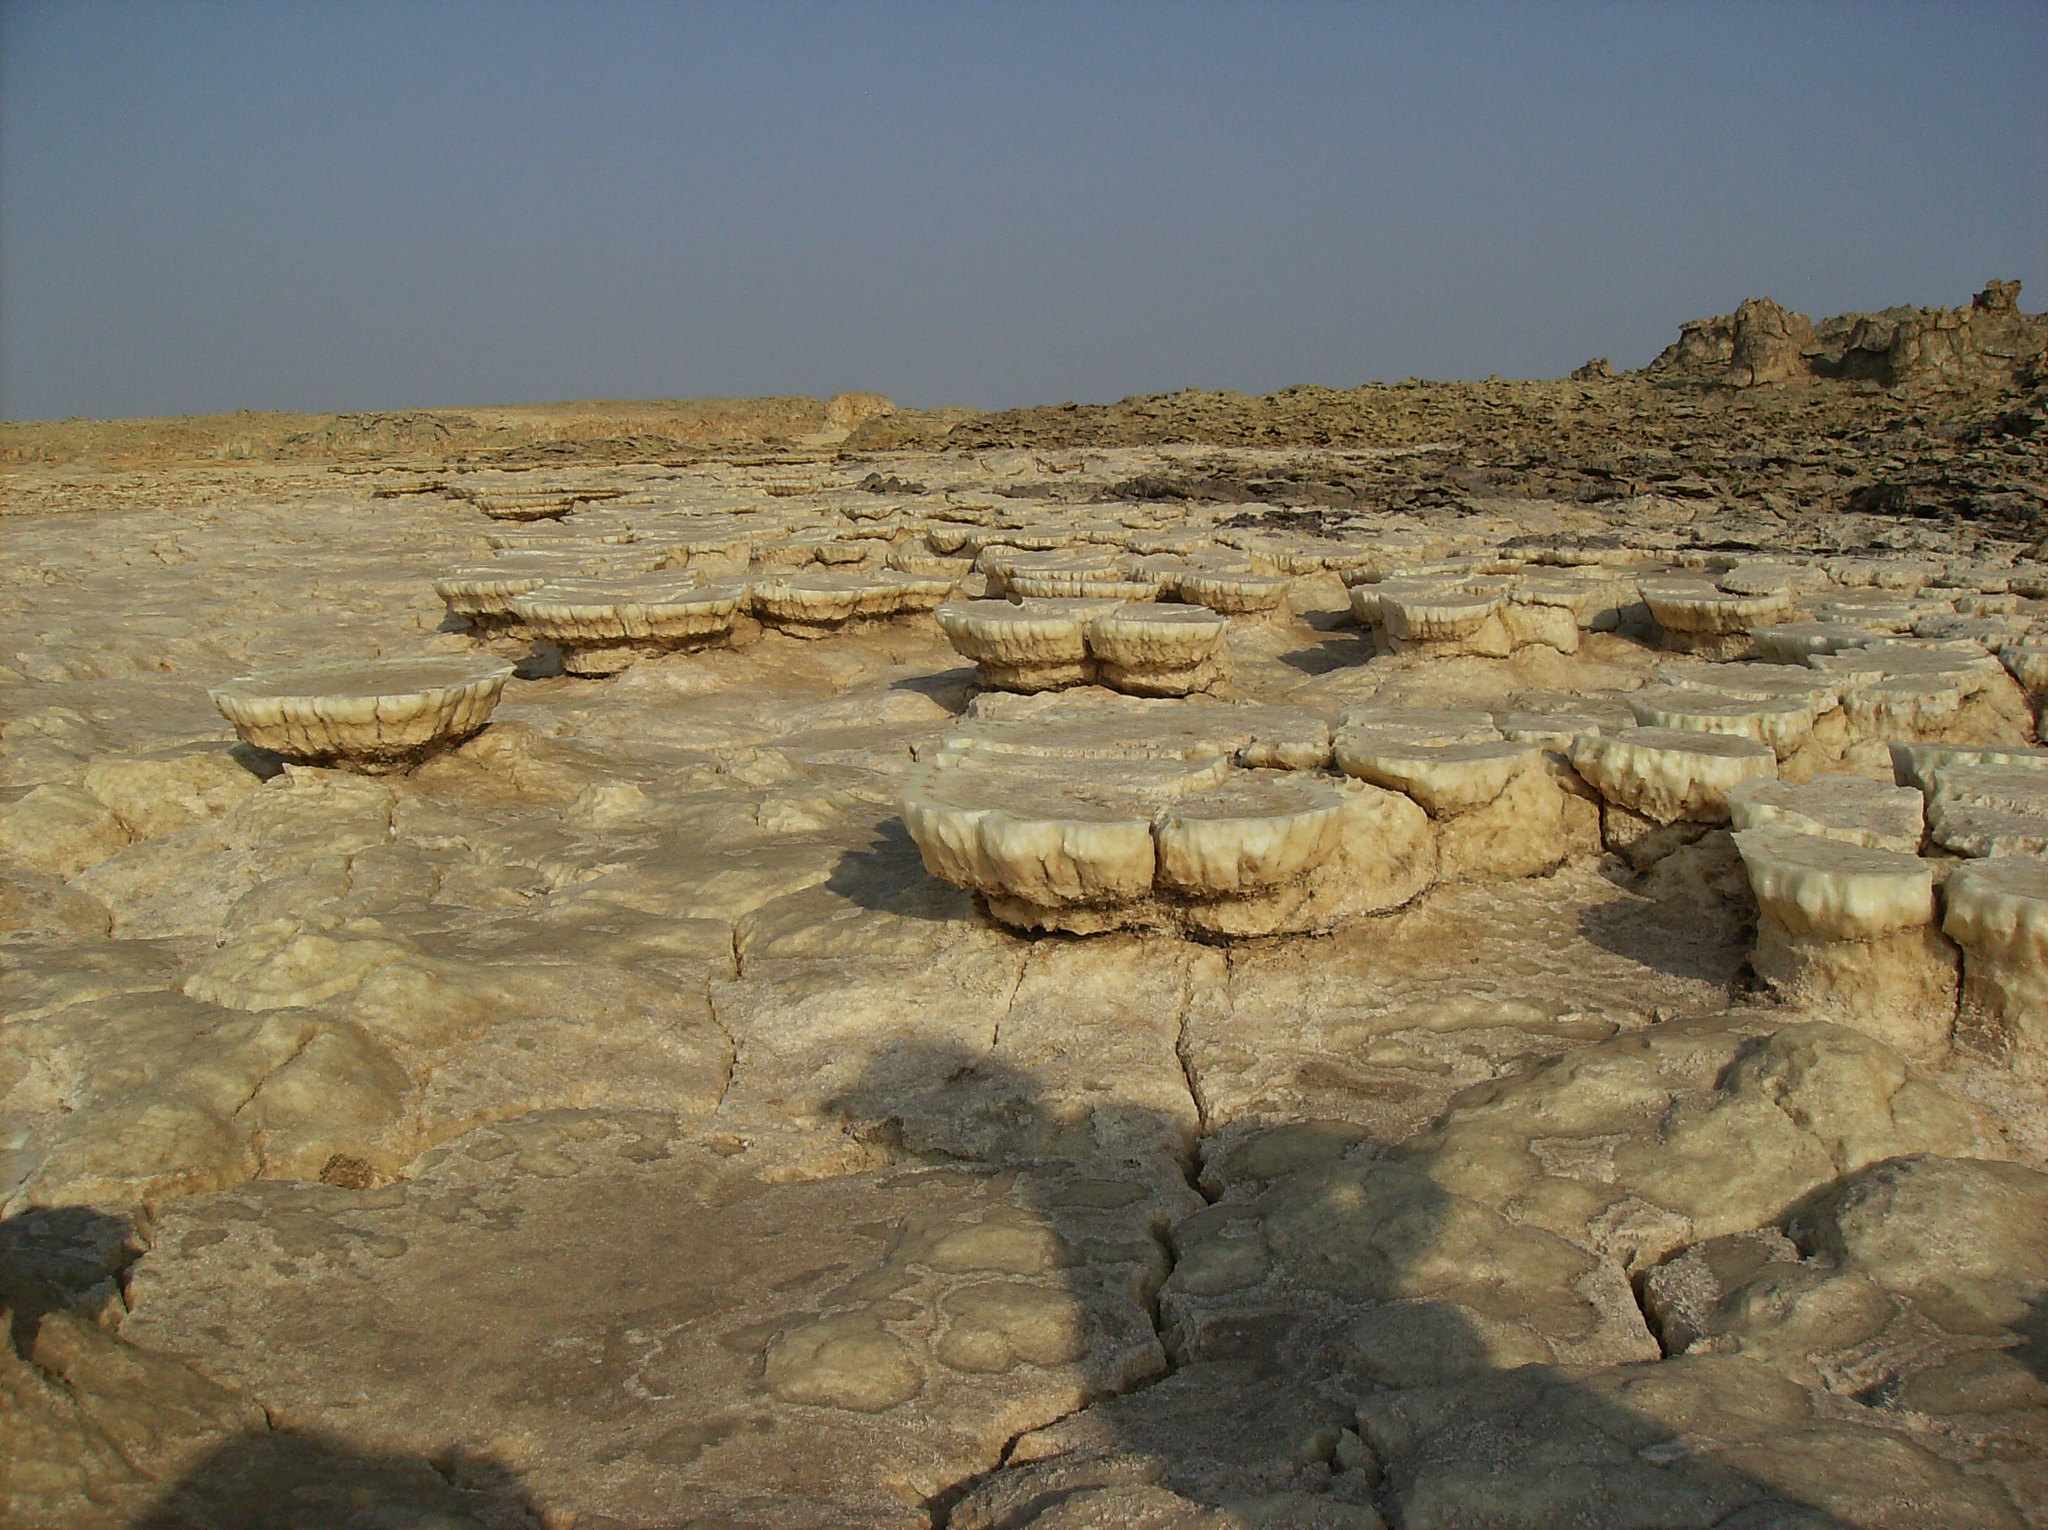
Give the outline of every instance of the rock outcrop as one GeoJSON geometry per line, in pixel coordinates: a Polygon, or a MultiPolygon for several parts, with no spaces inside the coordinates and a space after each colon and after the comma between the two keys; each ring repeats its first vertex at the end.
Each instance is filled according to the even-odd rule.
{"type": "Polygon", "coordinates": [[[1888,388],[1978,390],[2007,389],[2035,374],[2048,347],[2048,316],[2019,311],[2019,282],[1993,280],[1963,309],[1894,307],[1875,313],[1850,313],[1815,322],[1766,298],[1748,298],[1730,315],[1692,321],[1682,327],[1680,337],[1645,368],[1650,376],[1699,378],[1739,387],[1819,380],[1868,381],[1888,388]]]}

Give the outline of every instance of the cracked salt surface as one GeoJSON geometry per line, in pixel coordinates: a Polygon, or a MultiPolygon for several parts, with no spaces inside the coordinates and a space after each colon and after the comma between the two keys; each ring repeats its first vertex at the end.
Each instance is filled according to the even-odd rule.
{"type": "MultiPolygon", "coordinates": [[[[0,1285],[25,1351],[0,1355],[0,1408],[35,1478],[0,1465],[0,1504],[29,1523],[287,1524],[285,1504],[356,1503],[365,1523],[950,1527],[1676,1524],[2037,1525],[2048,1493],[2043,1126],[2025,993],[1968,981],[2020,933],[1971,935],[1931,1007],[1943,1044],[1904,1057],[1843,996],[1905,969],[1837,939],[1773,997],[1748,867],[1684,764],[1731,747],[1679,736],[1605,801],[1563,764],[1567,740],[1629,722],[1623,697],[1671,665],[1652,628],[1588,598],[1581,628],[1501,625],[1506,653],[1368,643],[1338,571],[1375,557],[1429,579],[1555,579],[1514,546],[1628,582],[1650,568],[1848,593],[1842,580],[1920,562],[1923,604],[2034,578],[2020,547],[1921,523],[1900,555],[1830,566],[1890,524],[1815,510],[1803,527],[1706,501],[1589,505],[1532,474],[1519,499],[1453,504],[1434,453],[1111,447],[901,453],[785,483],[787,467],[543,467],[538,487],[622,490],[563,525],[717,526],[662,545],[732,560],[734,528],[773,522],[772,558],[950,558],[963,527],[999,546],[1014,486],[1057,481],[1062,499],[1022,498],[1035,527],[1229,555],[1290,580],[1286,609],[1231,618],[1228,694],[1146,707],[1241,706],[1280,744],[1228,771],[1336,773],[1326,741],[1347,710],[1453,709],[1536,739],[1506,778],[1410,807],[1427,854],[1388,895],[1294,933],[1255,934],[1250,851],[1205,926],[1159,900],[1076,904],[1097,934],[1042,934],[930,872],[897,804],[914,771],[1001,754],[1099,774],[1139,738],[1058,721],[1061,708],[1138,715],[1096,690],[969,702],[967,667],[928,614],[650,657],[603,681],[524,659],[486,729],[400,773],[371,778],[238,752],[206,689],[271,665],[525,648],[448,622],[433,578],[491,556],[475,505],[419,492],[412,468],[347,476],[289,463],[132,477],[46,469],[6,531],[16,572],[0,627],[0,1173],[0,1285]],[[1300,486],[1377,473],[1407,511],[1317,509],[1318,537],[1288,507],[1119,498],[1116,485],[1195,472],[1300,486]],[[1770,545],[1747,573],[1696,544],[1770,545]]],[[[2022,770],[2034,723],[2019,679],[1990,676],[1915,743],[2022,770]]],[[[1891,750],[1819,707],[1809,732],[1762,752],[1786,781],[1892,774],[1891,750]]],[[[1576,384],[1502,397],[1590,424],[1576,384]]],[[[1748,713],[1672,703],[1660,721],[1748,713]]]]}

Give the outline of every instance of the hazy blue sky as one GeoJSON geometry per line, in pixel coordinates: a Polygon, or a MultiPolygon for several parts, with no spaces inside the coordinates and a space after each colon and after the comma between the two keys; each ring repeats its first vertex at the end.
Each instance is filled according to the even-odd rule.
{"type": "Polygon", "coordinates": [[[1817,314],[1902,302],[1963,302],[1987,276],[2024,278],[2026,308],[2048,306],[2048,4],[1948,4],[1180,3],[620,3],[0,0],[0,414],[10,418],[879,390],[907,403],[997,406],[1170,389],[1455,376],[1555,376],[1595,352],[1637,366],[1692,318],[1761,292],[1817,314]]]}

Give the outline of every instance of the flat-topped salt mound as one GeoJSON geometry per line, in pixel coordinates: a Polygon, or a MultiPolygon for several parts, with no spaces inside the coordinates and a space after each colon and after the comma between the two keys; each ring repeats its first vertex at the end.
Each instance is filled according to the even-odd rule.
{"type": "Polygon", "coordinates": [[[1688,663],[1661,664],[1655,672],[1656,684],[1668,688],[1708,692],[1724,696],[1761,701],[1797,700],[1810,703],[1817,712],[1837,703],[1844,687],[1843,680],[1804,665],[1764,662],[1688,663]]]}
{"type": "Polygon", "coordinates": [[[1155,867],[1167,886],[1208,897],[1266,887],[1301,872],[1332,852],[1346,798],[1338,781],[1301,772],[1238,770],[1219,756],[1194,760],[1061,760],[983,759],[925,769],[904,798],[912,835],[949,869],[940,873],[980,891],[1049,905],[1115,902],[1150,891],[1155,867]],[[974,835],[972,856],[946,860],[961,851],[968,828],[974,835]]]}
{"type": "Polygon", "coordinates": [[[1935,802],[1928,813],[1929,836],[1934,845],[1950,853],[1971,858],[2048,855],[2048,817],[1983,806],[1951,802],[1935,802]]]}
{"type": "Polygon", "coordinates": [[[580,499],[573,492],[551,489],[495,489],[458,492],[459,496],[494,520],[522,522],[561,518],[575,510],[580,499]]]}
{"type": "Polygon", "coordinates": [[[1738,831],[1775,825],[1877,849],[1917,854],[1924,835],[1924,799],[1918,791],[1852,775],[1822,775],[1800,783],[1761,777],[1739,783],[1728,792],[1733,827],[1738,831]]]}
{"type": "Polygon", "coordinates": [[[2035,635],[2022,639],[2007,640],[1998,646],[1998,656],[2010,675],[2037,704],[2048,694],[2048,641],[2035,635]]]}
{"type": "Polygon", "coordinates": [[[1797,598],[1789,587],[1762,594],[1746,594],[1728,591],[1711,579],[1665,576],[1638,581],[1639,594],[1662,633],[1666,647],[1724,658],[1738,658],[1754,649],[1748,632],[1754,627],[1783,624],[1799,615],[1797,598]]]}
{"type": "Polygon", "coordinates": [[[520,622],[513,607],[516,599],[554,581],[628,576],[654,572],[659,554],[638,544],[592,546],[544,551],[517,551],[505,553],[487,563],[450,569],[433,580],[432,587],[450,614],[464,618],[482,634],[517,628],[520,622]]]}
{"type": "MultiPolygon", "coordinates": [[[[1218,753],[1194,758],[1082,759],[973,752],[916,768],[901,794],[903,820],[932,874],[985,895],[996,918],[1023,928],[1055,928],[1087,933],[1126,926],[1179,925],[1226,934],[1326,927],[1375,880],[1341,873],[1348,836],[1361,835],[1387,849],[1382,820],[1396,805],[1363,798],[1360,789],[1319,773],[1239,769],[1218,753]]],[[[1413,857],[1420,846],[1397,846],[1400,858],[1413,857]]],[[[1421,884],[1405,886],[1393,901],[1412,896],[1421,884]]]]}
{"type": "Polygon", "coordinates": [[[484,536],[485,546],[498,551],[577,551],[590,547],[616,548],[633,544],[639,540],[639,532],[631,523],[623,521],[601,524],[593,518],[579,518],[574,526],[543,523],[537,526],[489,531],[484,536]]]}
{"type": "Polygon", "coordinates": [[[1830,654],[1816,654],[1809,661],[1813,667],[1849,681],[1910,678],[1951,680],[1969,694],[2005,673],[1998,659],[1971,645],[1972,651],[1938,649],[1906,641],[1878,639],[1866,645],[1830,654]]]}
{"type": "Polygon", "coordinates": [[[1802,663],[1812,656],[1834,653],[1863,645],[1880,635],[1878,628],[1846,619],[1788,622],[1755,626],[1750,634],[1756,654],[1767,663],[1789,666],[1802,663]]]}
{"type": "Polygon", "coordinates": [[[1930,804],[1950,803],[1995,808],[2009,812],[2048,817],[2048,770],[2036,765],[1992,762],[1979,764],[1953,763],[1934,767],[1930,804]]]}
{"type": "Polygon", "coordinates": [[[2020,764],[1950,764],[1935,767],[1927,800],[1930,835],[1936,844],[1954,854],[1975,857],[2048,854],[2048,769],[2020,764]]]}
{"type": "Polygon", "coordinates": [[[2036,855],[2011,855],[1972,860],[1957,868],[1944,886],[1944,932],[1963,949],[1963,977],[1959,1033],[2035,1080],[2048,1075],[2048,860],[2036,855]]]}
{"type": "Polygon", "coordinates": [[[947,737],[934,757],[943,762],[983,755],[1005,755],[1039,759],[1107,760],[1126,759],[1199,759],[1222,755],[1243,766],[1306,770],[1327,766],[1331,755],[1330,727],[1311,712],[1282,707],[1107,698],[1037,707],[1020,716],[977,719],[947,737]]]}
{"type": "Polygon", "coordinates": [[[1656,728],[1749,738],[1770,745],[1781,759],[1793,752],[1811,734],[1819,704],[1815,698],[1780,697],[1767,700],[1672,686],[1657,686],[1631,693],[1625,700],[1643,725],[1656,728]]]}
{"type": "Polygon", "coordinates": [[[1642,727],[1609,736],[1589,735],[1574,740],[1567,753],[1575,769],[1609,802],[1617,804],[1660,824],[1686,819],[1723,823],[1729,817],[1728,794],[1740,781],[1777,774],[1777,756],[1770,746],[1748,738],[1654,727],[1642,727]]]}
{"type": "Polygon", "coordinates": [[[1554,749],[1565,749],[1576,736],[1631,729],[1640,725],[1624,707],[1619,718],[1590,708],[1583,710],[1544,711],[1501,711],[1491,714],[1493,723],[1503,738],[1514,741],[1537,744],[1554,749]]]}
{"type": "Polygon", "coordinates": [[[791,631],[831,630],[860,619],[881,619],[931,610],[954,593],[955,585],[950,579],[884,569],[864,572],[809,570],[757,580],[752,586],[752,609],[763,620],[791,631]]]}
{"type": "Polygon", "coordinates": [[[1098,666],[1098,679],[1112,689],[1139,696],[1182,696],[1210,688],[1223,678],[1217,655],[1229,626],[1227,619],[1200,606],[1129,603],[1090,618],[1084,639],[1098,666]]]}
{"type": "Polygon", "coordinates": [[[1066,548],[1080,540],[1075,527],[1057,523],[1043,523],[1006,527],[987,527],[970,532],[961,544],[976,554],[988,548],[1004,547],[1030,551],[1049,551],[1066,548]]]}
{"type": "Polygon", "coordinates": [[[1258,614],[1282,611],[1295,581],[1292,575],[1261,573],[1248,569],[1241,572],[1215,568],[1192,567],[1168,579],[1180,600],[1226,615],[1258,614]]]}
{"type": "Polygon", "coordinates": [[[1513,778],[1539,761],[1538,745],[1504,740],[1488,714],[1363,708],[1346,711],[1333,741],[1336,762],[1345,773],[1379,786],[1404,792],[1434,816],[1463,812],[1496,800],[1513,778]]]}
{"type": "Polygon", "coordinates": [[[599,677],[619,672],[637,659],[716,640],[729,633],[750,595],[747,585],[731,582],[704,582],[681,570],[636,576],[556,580],[513,599],[513,611],[521,623],[535,634],[555,644],[564,652],[563,667],[571,674],[599,677]]]}
{"type": "Polygon", "coordinates": [[[1914,853],[1876,848],[1773,824],[1739,831],[1734,835],[1760,906],[1793,935],[1838,940],[1869,940],[1933,922],[1932,868],[1914,853]]]}
{"type": "MultiPolygon", "coordinates": [[[[2007,958],[2039,965],[2048,976],[2048,859],[2030,856],[1984,858],[1958,868],[1944,885],[1945,930],[1969,951],[1994,952],[2007,958]]],[[[2048,1043],[2048,1031],[2038,1038],[2048,1043]]]]}
{"type": "Polygon", "coordinates": [[[1750,965],[1772,990],[1791,1003],[1838,1020],[1921,1060],[1933,1060],[1948,1051],[1958,982],[1958,953],[1935,927],[1933,867],[1915,854],[1854,843],[1772,822],[1734,834],[1760,914],[1750,965]]]}
{"type": "Polygon", "coordinates": [[[1026,692],[1060,689],[1090,682],[1095,676],[1086,641],[1087,621],[1114,606],[1108,601],[1032,599],[1014,603],[997,598],[944,603],[935,608],[934,616],[956,652],[975,662],[978,682],[992,689],[1026,692]]]}
{"type": "Polygon", "coordinates": [[[511,665],[485,657],[433,656],[334,663],[261,671],[235,679],[209,694],[244,742],[299,763],[330,765],[371,773],[399,770],[484,728],[513,670],[511,665]]]}
{"type": "Polygon", "coordinates": [[[1935,788],[1935,775],[1941,768],[1957,765],[2001,765],[2048,770],[2048,748],[2027,746],[2008,747],[1907,741],[1893,741],[1888,745],[1896,783],[1931,794],[1935,788]]]}

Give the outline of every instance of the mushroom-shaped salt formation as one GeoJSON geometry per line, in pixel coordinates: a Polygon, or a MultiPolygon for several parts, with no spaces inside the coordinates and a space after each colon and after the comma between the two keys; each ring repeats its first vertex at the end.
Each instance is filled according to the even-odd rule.
{"type": "Polygon", "coordinates": [[[555,550],[510,550],[486,563],[451,570],[435,579],[432,586],[450,614],[463,618],[479,636],[515,633],[522,626],[513,605],[519,597],[556,580],[636,574],[653,570],[659,554],[637,544],[575,544],[564,538],[555,550]]]}
{"type": "Polygon", "coordinates": [[[1996,654],[2004,643],[2024,637],[2031,624],[2031,618],[2025,615],[2007,614],[1964,615],[1960,614],[1938,614],[1920,619],[1913,628],[1914,637],[1964,651],[1974,646],[1996,654]]]}
{"type": "Polygon", "coordinates": [[[1777,757],[1771,746],[1742,737],[1641,726],[1605,735],[1583,735],[1573,740],[1566,752],[1575,771],[1601,796],[1601,833],[1607,848],[1626,857],[1638,871],[1729,818],[1728,792],[1743,780],[1777,775],[1777,757]]]}
{"type": "Polygon", "coordinates": [[[976,681],[989,689],[1028,692],[1055,690],[1092,682],[1096,669],[1087,649],[1086,630],[1090,618],[1111,607],[1102,602],[1037,600],[1014,603],[997,598],[940,604],[933,614],[955,651],[976,663],[976,681]]]}
{"type": "Polygon", "coordinates": [[[2048,748],[1979,746],[1933,742],[1893,741],[1889,746],[1895,780],[1899,785],[1911,787],[1930,795],[1934,792],[1936,772],[1947,766],[1996,764],[2020,766],[2048,770],[2048,748]]]}
{"type": "Polygon", "coordinates": [[[1876,628],[1845,621],[1801,621],[1759,626],[1750,633],[1758,657],[1770,663],[1784,665],[1801,664],[1816,655],[1831,654],[1864,645],[1880,635],[1876,628]]]}
{"type": "Polygon", "coordinates": [[[619,489],[580,489],[560,486],[520,487],[491,486],[458,490],[455,496],[466,500],[494,520],[521,522],[559,518],[572,512],[579,504],[618,498],[626,491],[619,489]]]}
{"type": "Polygon", "coordinates": [[[1859,682],[1802,666],[1767,663],[1686,663],[1661,666],[1656,677],[1662,685],[1637,692],[1629,699],[1640,720],[1663,726],[1753,737],[1773,745],[1787,774],[1805,776],[1839,765],[1855,739],[1841,704],[1842,693],[1859,682]],[[1710,706],[1680,698],[1659,704],[1667,689],[1673,688],[1735,704],[1710,706]]]}
{"type": "Polygon", "coordinates": [[[1086,630],[1086,645],[1096,661],[1099,681],[1114,690],[1138,696],[1181,696],[1213,688],[1224,676],[1218,656],[1229,620],[1199,606],[1134,603],[1119,606],[1092,618],[1086,630]]]}
{"type": "Polygon", "coordinates": [[[893,549],[886,557],[885,564],[889,568],[926,578],[944,578],[957,585],[974,572],[974,559],[943,554],[926,546],[909,545],[893,549]]]}
{"type": "Polygon", "coordinates": [[[1346,774],[1412,798],[1437,825],[1440,875],[1446,880],[1510,879],[1539,873],[1561,862],[1585,838],[1591,848],[1592,825],[1589,817],[1581,834],[1574,834],[1571,798],[1546,765],[1540,745],[1504,739],[1486,713],[1360,708],[1344,713],[1334,739],[1335,761],[1346,774]]]}
{"type": "Polygon", "coordinates": [[[482,565],[452,570],[433,580],[433,587],[449,614],[463,619],[478,636],[511,632],[519,624],[512,605],[517,598],[547,583],[549,575],[536,569],[516,564],[508,565],[482,565]]]}
{"type": "Polygon", "coordinates": [[[986,548],[1002,547],[1041,552],[1066,548],[1078,540],[1076,527],[1055,523],[1038,523],[1013,527],[987,527],[971,533],[964,544],[978,554],[986,548]]]}
{"type": "Polygon", "coordinates": [[[639,533],[630,523],[620,520],[606,523],[580,517],[573,530],[557,524],[550,524],[494,530],[484,534],[485,545],[496,551],[529,552],[574,552],[592,547],[613,548],[630,545],[638,539],[639,533]]]}
{"type": "Polygon", "coordinates": [[[1180,573],[1173,582],[1183,601],[1223,615],[1259,614],[1283,611],[1294,582],[1294,576],[1194,566],[1180,573]]]}
{"type": "Polygon", "coordinates": [[[509,664],[482,656],[432,656],[415,658],[391,658],[262,671],[233,680],[210,695],[244,742],[296,762],[378,774],[404,770],[432,753],[466,739],[485,726],[514,668],[509,664]]]}
{"type": "Polygon", "coordinates": [[[1718,659],[1742,658],[1752,651],[1751,628],[1788,622],[1797,614],[1794,596],[1788,588],[1764,594],[1739,594],[1703,578],[1670,577],[1639,580],[1638,591],[1661,631],[1665,647],[1718,659]]]}
{"type": "Polygon", "coordinates": [[[696,523],[665,524],[645,531],[636,545],[649,548],[656,554],[658,567],[666,569],[686,569],[703,578],[743,575],[749,569],[754,545],[777,533],[732,522],[705,521],[696,523]]]}
{"type": "Polygon", "coordinates": [[[1851,689],[1844,696],[1844,712],[1853,734],[1860,739],[1940,738],[1949,732],[1962,710],[1966,692],[1961,681],[1951,675],[1891,675],[1851,689]]]}
{"type": "Polygon", "coordinates": [[[1930,837],[1937,846],[1961,856],[1978,857],[2048,854],[2048,771],[2031,765],[1999,764],[1951,764],[1935,768],[1927,802],[1930,837]]]}
{"type": "Polygon", "coordinates": [[[1151,602],[1161,594],[1164,582],[1157,577],[1145,576],[1100,580],[1069,573],[1042,574],[1020,570],[1012,573],[1007,582],[1008,591],[1019,598],[1116,600],[1126,602],[1151,602]]]}
{"type": "Polygon", "coordinates": [[[1610,735],[1584,735],[1574,741],[1568,752],[1573,765],[1610,805],[1617,805],[1662,825],[1682,819],[1719,824],[1729,819],[1729,791],[1743,780],[1776,775],[1776,755],[1769,746],[1747,738],[1642,726],[1610,735]]]}
{"type": "Polygon", "coordinates": [[[1936,646],[1937,640],[1890,639],[1878,638],[1861,647],[1815,657],[1809,661],[1814,668],[1854,681],[1867,676],[1866,684],[1885,678],[1928,677],[1949,680],[1968,694],[2008,678],[2000,661],[1973,643],[1955,650],[1936,646]]]}
{"type": "Polygon", "coordinates": [[[1948,1047],[1958,976],[1958,954],[1935,926],[1932,869],[1915,854],[1860,845],[1771,823],[1734,834],[1759,906],[1758,931],[1750,965],[1775,991],[1922,1060],[1938,1056],[1948,1047]]]}
{"type": "Polygon", "coordinates": [[[1794,590],[1824,587],[1830,582],[1824,571],[1796,564],[1763,560],[1738,562],[1719,574],[1715,581],[1717,587],[1728,593],[1747,596],[1775,595],[1794,590]]]}
{"type": "Polygon", "coordinates": [[[1541,577],[1523,576],[1517,578],[1500,615],[1511,644],[1517,649],[1534,645],[1547,646],[1567,654],[1579,651],[1580,633],[1601,590],[1594,582],[1563,576],[1541,577]]]}
{"type": "Polygon", "coordinates": [[[971,752],[953,762],[919,766],[903,789],[902,817],[931,874],[982,893],[994,918],[1012,926],[1087,934],[1121,927],[1158,927],[1234,936],[1317,930],[1406,902],[1429,885],[1434,864],[1426,819],[1403,798],[1318,773],[1240,769],[1219,754],[1193,759],[1056,758],[971,752]]]}
{"type": "Polygon", "coordinates": [[[866,533],[857,534],[836,527],[820,531],[795,531],[788,535],[758,541],[753,545],[752,558],[763,567],[800,569],[816,566],[851,569],[864,567],[886,555],[890,543],[866,533]]]}
{"type": "Polygon", "coordinates": [[[1879,589],[1896,592],[1909,592],[1919,589],[1939,572],[1932,564],[1889,558],[1843,556],[1829,559],[1822,566],[1839,585],[1854,589],[1879,589]]]}
{"type": "Polygon", "coordinates": [[[825,636],[857,621],[878,620],[932,610],[953,592],[953,581],[888,570],[865,572],[807,570],[757,582],[753,588],[753,611],[762,621],[799,636],[825,636]]]}
{"type": "Polygon", "coordinates": [[[600,677],[618,673],[640,658],[707,645],[728,638],[748,596],[747,587],[734,582],[700,583],[685,572],[553,581],[514,600],[514,613],[529,630],[562,649],[564,671],[579,676],[600,677]]]}
{"type": "Polygon", "coordinates": [[[990,594],[1008,593],[1023,598],[1149,600],[1159,595],[1162,582],[1133,568],[1133,561],[1108,548],[1090,547],[1068,551],[1038,552],[995,546],[978,555],[976,565],[987,578],[990,594]]]}
{"type": "Polygon", "coordinates": [[[1765,699],[1731,696],[1714,692],[1670,686],[1648,686],[1624,698],[1638,720],[1648,727],[1748,738],[1770,745],[1781,761],[1796,750],[1812,732],[1817,710],[1814,701],[1787,697],[1765,699]]]}
{"type": "Polygon", "coordinates": [[[1395,652],[1414,651],[1439,654],[1469,653],[1505,658],[1513,646],[1500,615],[1506,598],[1500,589],[1471,590],[1455,582],[1388,580],[1374,586],[1353,586],[1352,594],[1353,611],[1380,631],[1388,648],[1395,652]]]}
{"type": "Polygon", "coordinates": [[[1944,640],[1884,639],[1860,649],[1812,660],[1815,665],[1864,685],[1844,695],[1851,720],[1877,738],[1915,738],[1991,746],[2024,744],[2035,728],[2033,705],[1999,659],[1971,641],[1949,648],[1944,640]]]}
{"type": "Polygon", "coordinates": [[[1920,792],[1853,775],[1821,775],[1801,783],[1761,777],[1741,782],[1727,793],[1733,826],[1737,831],[1776,826],[1872,848],[1917,855],[1925,832],[1925,802],[1920,792]]]}
{"type": "Polygon", "coordinates": [[[1971,861],[1956,869],[1944,886],[1944,931],[1962,948],[1963,976],[1959,1031],[2002,1055],[2017,1068],[2035,1077],[2048,1075],[2048,860],[2032,856],[2005,856],[1971,861]]]}
{"type": "Polygon", "coordinates": [[[1282,707],[1127,698],[1079,700],[1047,697],[1025,703],[1018,715],[978,720],[946,737],[932,756],[943,764],[983,755],[1053,759],[1204,759],[1221,754],[1244,768],[1319,770],[1331,764],[1332,746],[1330,727],[1312,712],[1282,707]]]}

